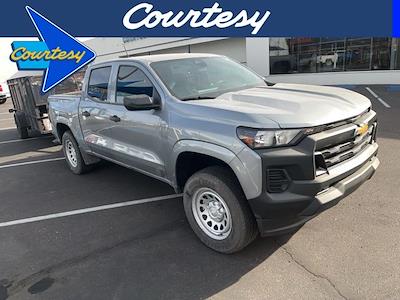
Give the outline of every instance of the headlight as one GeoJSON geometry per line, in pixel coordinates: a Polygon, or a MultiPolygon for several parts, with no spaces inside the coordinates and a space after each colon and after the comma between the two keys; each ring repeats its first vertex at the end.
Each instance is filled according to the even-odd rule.
{"type": "Polygon", "coordinates": [[[270,130],[247,128],[243,127],[239,127],[237,130],[237,134],[240,140],[248,146],[253,149],[283,146],[293,144],[298,141],[303,135],[303,129],[277,130],[270,130]]]}

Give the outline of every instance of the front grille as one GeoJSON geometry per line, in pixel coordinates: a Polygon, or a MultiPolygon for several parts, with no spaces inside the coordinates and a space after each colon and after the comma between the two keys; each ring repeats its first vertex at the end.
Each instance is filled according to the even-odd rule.
{"type": "Polygon", "coordinates": [[[267,188],[268,192],[273,193],[280,193],[286,191],[289,186],[290,181],[288,176],[285,170],[281,169],[268,169],[267,172],[267,188]]]}
{"type": "Polygon", "coordinates": [[[360,117],[352,123],[338,127],[316,135],[316,143],[315,158],[316,174],[317,176],[325,173],[332,167],[353,157],[364,150],[368,145],[374,142],[377,123],[376,123],[374,114],[368,112],[368,116],[364,115],[360,117]],[[358,133],[359,130],[364,124],[368,124],[368,130],[362,133],[358,133]]]}
{"type": "Polygon", "coordinates": [[[326,167],[330,167],[352,157],[363,150],[371,141],[372,137],[373,127],[372,125],[365,134],[357,136],[353,139],[344,143],[339,144],[332,147],[320,150],[321,154],[325,161],[326,167]]]}

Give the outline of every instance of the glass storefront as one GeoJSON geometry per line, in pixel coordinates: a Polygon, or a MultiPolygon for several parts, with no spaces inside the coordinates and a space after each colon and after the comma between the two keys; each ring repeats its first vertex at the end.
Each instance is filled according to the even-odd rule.
{"type": "Polygon", "coordinates": [[[270,38],[270,62],[271,74],[309,73],[378,70],[400,70],[400,39],[388,38],[270,38]]]}

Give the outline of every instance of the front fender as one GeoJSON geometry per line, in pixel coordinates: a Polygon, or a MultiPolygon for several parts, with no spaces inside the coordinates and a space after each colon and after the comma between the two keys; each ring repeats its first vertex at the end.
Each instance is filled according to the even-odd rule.
{"type": "Polygon", "coordinates": [[[174,145],[172,153],[170,169],[167,171],[175,186],[177,186],[176,173],[176,163],[179,155],[185,152],[193,152],[213,157],[226,163],[232,170],[235,174],[244,192],[247,199],[257,198],[261,193],[262,188],[261,159],[255,152],[245,148],[236,156],[233,152],[226,148],[211,143],[193,140],[181,140],[174,145]],[[242,161],[244,158],[245,162],[242,161]]]}

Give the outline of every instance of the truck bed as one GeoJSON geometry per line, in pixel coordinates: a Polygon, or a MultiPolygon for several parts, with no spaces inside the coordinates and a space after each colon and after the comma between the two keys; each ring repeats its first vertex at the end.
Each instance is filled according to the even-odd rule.
{"type": "MultiPolygon", "coordinates": [[[[79,123],[78,118],[79,104],[81,96],[81,92],[75,92],[71,93],[54,95],[49,96],[48,100],[49,114],[50,120],[54,121],[55,120],[62,121],[60,122],[67,125],[71,128],[75,128],[79,123]]],[[[53,127],[53,133],[55,133],[54,130],[58,129],[53,127]]]]}

